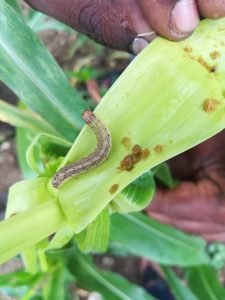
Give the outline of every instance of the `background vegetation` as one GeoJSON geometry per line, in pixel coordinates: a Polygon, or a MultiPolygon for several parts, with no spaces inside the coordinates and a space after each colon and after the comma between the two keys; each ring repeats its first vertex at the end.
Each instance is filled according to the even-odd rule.
{"type": "MultiPolygon", "coordinates": [[[[169,186],[173,185],[167,166],[160,163],[190,148],[224,129],[224,91],[225,61],[222,55],[215,63],[210,56],[211,51],[223,51],[224,20],[212,21],[205,20],[193,36],[181,43],[174,43],[158,38],[130,64],[105,95],[95,110],[96,114],[107,126],[111,132],[113,145],[109,158],[104,164],[79,177],[70,180],[57,191],[51,185],[51,178],[59,166],[63,166],[84,156],[95,147],[95,141],[90,129],[84,126],[81,115],[84,110],[96,104],[89,99],[84,100],[83,92],[73,88],[49,52],[40,41],[35,33],[47,28],[70,31],[67,27],[54,21],[44,22],[45,16],[33,11],[25,17],[16,1],[0,1],[0,79],[16,93],[21,102],[17,108],[0,101],[0,119],[17,127],[17,144],[19,164],[26,180],[17,183],[10,188],[5,221],[0,222],[0,263],[4,262],[21,252],[26,269],[0,276],[1,292],[23,299],[75,299],[75,291],[79,294],[78,287],[99,292],[104,299],[156,299],[144,289],[115,273],[100,270],[93,262],[90,253],[107,253],[119,256],[130,255],[145,258],[159,265],[161,271],[176,299],[225,299],[225,292],[218,279],[217,269],[223,266],[224,246],[215,244],[207,248],[206,242],[200,238],[187,235],[171,227],[160,224],[139,212],[149,204],[155,192],[155,178],[159,179],[169,186]],[[129,151],[123,142],[124,138],[129,139],[128,149],[137,143],[151,152],[146,159],[139,162],[131,172],[119,171],[120,162],[129,151]],[[218,99],[212,112],[206,111],[204,104],[208,99],[218,99]],[[114,184],[119,184],[114,194],[109,191],[114,184]],[[180,267],[178,273],[172,266],[180,267]]],[[[98,75],[92,68],[85,68],[66,74],[70,77],[81,82],[98,75]]],[[[83,37],[79,38],[77,48],[84,43],[83,37]]],[[[96,54],[101,50],[96,46],[96,54]]]]}

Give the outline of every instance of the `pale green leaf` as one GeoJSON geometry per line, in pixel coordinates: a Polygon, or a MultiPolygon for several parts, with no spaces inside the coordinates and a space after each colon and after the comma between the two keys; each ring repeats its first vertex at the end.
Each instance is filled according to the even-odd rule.
{"type": "MultiPolygon", "coordinates": [[[[78,233],[94,220],[101,211],[109,204],[112,199],[130,183],[149,169],[213,136],[225,128],[224,89],[225,65],[225,57],[221,55],[224,48],[224,19],[203,21],[196,31],[187,40],[176,43],[159,38],[152,43],[134,60],[104,97],[95,113],[108,127],[112,136],[112,149],[108,159],[102,165],[66,182],[59,190],[53,189],[50,181],[46,187],[59,202],[63,211],[74,231],[78,233]],[[122,142],[123,137],[128,137],[133,145],[137,144],[144,148],[149,148],[150,154],[146,159],[137,163],[131,171],[118,171],[121,161],[128,153],[122,142]],[[110,193],[111,187],[118,183],[118,188],[115,194],[110,193]],[[218,55],[213,55],[216,50],[218,55]]],[[[38,43],[36,57],[28,61],[30,45],[36,45],[36,41],[33,36],[20,34],[24,28],[22,22],[7,5],[4,1],[0,0],[4,9],[0,11],[0,24],[5,25],[9,17],[9,26],[0,26],[0,68],[10,82],[14,81],[11,87],[26,86],[20,79],[25,77],[25,73],[16,72],[13,78],[11,72],[16,64],[17,68],[25,65],[30,70],[41,70],[41,86],[45,87],[44,91],[53,92],[48,81],[49,77],[54,76],[54,83],[58,72],[58,68],[43,68],[43,60],[37,58],[42,55],[43,48],[38,43]],[[16,45],[16,41],[24,45],[23,51],[16,45]],[[14,56],[14,48],[19,52],[20,56],[14,56]],[[14,30],[16,21],[18,31],[14,30]]],[[[5,246],[0,251],[0,257],[1,261],[46,237],[47,232],[59,229],[60,225],[64,227],[66,222],[61,213],[56,221],[51,217],[59,211],[58,203],[52,201],[36,207],[30,212],[22,213],[0,224],[0,244],[5,246]],[[44,214],[49,223],[48,230],[43,230],[43,226],[38,230],[29,218],[33,213],[40,222],[42,215],[40,211],[45,206],[44,214]],[[14,241],[10,241],[8,236],[17,220],[15,232],[21,231],[14,241]],[[26,238],[26,244],[22,240],[26,238]]],[[[54,92],[60,90],[60,98],[51,98],[52,102],[42,98],[31,99],[33,104],[41,103],[40,114],[67,138],[74,136],[73,127],[68,124],[72,120],[73,112],[69,104],[72,98],[67,102],[63,101],[66,93],[60,84],[62,77],[54,88],[54,92]],[[48,108],[49,103],[57,103],[52,110],[48,108]],[[67,114],[68,109],[69,113],[64,123],[62,120],[67,114]]],[[[61,166],[71,163],[85,156],[94,148],[96,143],[93,132],[86,126],[72,147],[61,166]]],[[[81,112],[78,108],[75,118],[81,112]]],[[[40,91],[34,88],[34,93],[40,91]]]]}
{"type": "Polygon", "coordinates": [[[41,163],[41,158],[40,154],[41,146],[47,143],[50,143],[66,147],[70,147],[71,143],[59,137],[50,134],[44,133],[40,133],[35,137],[30,145],[27,150],[26,155],[27,162],[31,169],[35,171],[36,173],[40,175],[43,171],[43,166],[41,163]],[[36,158],[39,157],[39,159],[36,158]]]}
{"type": "Polygon", "coordinates": [[[33,246],[23,251],[22,256],[23,261],[26,271],[33,274],[38,273],[38,265],[37,252],[36,245],[33,245],[33,246]]]}
{"type": "Polygon", "coordinates": [[[49,243],[48,248],[47,246],[46,250],[50,250],[62,248],[64,246],[71,240],[74,235],[74,228],[70,226],[69,227],[67,223],[67,226],[64,227],[57,231],[55,235],[54,235],[52,239],[49,243]]]}
{"type": "MultiPolygon", "coordinates": [[[[184,41],[176,43],[159,38],[150,45],[134,60],[104,97],[94,113],[102,120],[110,130],[112,137],[112,149],[108,159],[100,166],[76,178],[69,180],[59,189],[58,196],[63,209],[68,219],[78,232],[85,228],[108,204],[111,200],[131,182],[147,170],[196,145],[224,129],[225,125],[225,107],[224,92],[225,60],[222,55],[217,60],[212,59],[211,55],[214,51],[223,52],[224,32],[219,30],[224,24],[224,19],[213,21],[204,21],[191,37],[184,41]],[[118,167],[125,156],[129,153],[122,143],[125,137],[129,138],[132,145],[139,144],[143,149],[147,148],[151,154],[144,160],[139,161],[131,171],[119,171],[118,167]],[[115,194],[110,193],[111,187],[117,183],[118,188],[115,194]],[[215,101],[213,105],[206,101],[215,101]],[[208,111],[212,105],[214,111],[208,111]],[[201,62],[205,60],[206,66],[201,62]],[[207,66],[212,66],[208,70],[207,66]]],[[[79,159],[91,152],[95,146],[94,136],[90,129],[85,127],[69,152],[61,166],[66,165],[79,159]]]]}
{"type": "Polygon", "coordinates": [[[47,248],[48,244],[48,240],[46,239],[42,241],[31,247],[24,250],[22,254],[22,257],[24,265],[27,271],[34,274],[40,272],[40,271],[45,272],[48,270],[48,265],[46,257],[45,250],[47,248]]]}
{"type": "MultiPolygon", "coordinates": [[[[37,205],[30,210],[16,214],[12,216],[8,219],[3,222],[0,222],[0,239],[1,243],[0,252],[0,264],[6,261],[17,254],[21,252],[40,241],[49,236],[58,230],[63,227],[68,226],[63,213],[60,207],[57,202],[53,200],[53,201],[44,202],[43,204],[37,205]]],[[[32,191],[28,195],[32,196],[32,191]]]]}
{"type": "Polygon", "coordinates": [[[47,201],[48,200],[53,200],[54,198],[48,192],[46,186],[47,186],[48,178],[43,177],[37,178],[18,182],[9,188],[9,192],[7,206],[6,215],[6,219],[13,215],[30,210],[34,207],[47,201]]]}
{"type": "Polygon", "coordinates": [[[82,232],[75,236],[76,240],[76,241],[80,249],[84,252],[105,252],[108,246],[109,236],[109,228],[110,226],[109,213],[108,209],[104,209],[97,217],[94,221],[87,226],[82,232]]]}

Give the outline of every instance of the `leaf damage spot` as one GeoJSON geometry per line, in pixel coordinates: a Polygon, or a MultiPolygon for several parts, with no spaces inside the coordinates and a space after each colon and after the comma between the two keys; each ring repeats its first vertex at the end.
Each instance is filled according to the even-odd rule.
{"type": "Polygon", "coordinates": [[[121,141],[125,148],[129,150],[131,147],[131,141],[129,137],[123,137],[121,141]]]}
{"type": "Polygon", "coordinates": [[[110,194],[114,194],[118,189],[119,188],[119,184],[113,184],[109,190],[110,194]]]}
{"type": "Polygon", "coordinates": [[[161,153],[163,150],[163,146],[159,144],[157,145],[153,148],[156,153],[161,153]]]}
{"type": "Polygon", "coordinates": [[[217,107],[220,103],[221,102],[216,99],[207,99],[205,100],[204,101],[202,105],[202,107],[205,112],[210,113],[216,111],[217,107]]]}
{"type": "Polygon", "coordinates": [[[15,216],[19,213],[13,213],[9,216],[7,217],[9,218],[15,217],[15,216]]]}
{"type": "Polygon", "coordinates": [[[188,53],[192,53],[193,49],[191,46],[187,45],[184,49],[184,51],[188,53]]]}
{"type": "Polygon", "coordinates": [[[135,163],[141,160],[142,156],[142,149],[139,145],[135,145],[132,149],[132,156],[134,163],[135,163]]]}
{"type": "Polygon", "coordinates": [[[149,149],[145,148],[142,153],[142,159],[144,159],[149,158],[147,157],[151,154],[150,153],[149,149]]]}
{"type": "Polygon", "coordinates": [[[215,66],[212,66],[208,63],[207,63],[205,59],[200,55],[197,59],[198,63],[202,65],[207,70],[211,73],[213,73],[217,71],[217,66],[213,65],[215,66]]]}
{"type": "Polygon", "coordinates": [[[133,146],[131,153],[130,153],[124,157],[120,163],[120,165],[119,169],[128,171],[132,170],[136,163],[137,163],[141,160],[143,160],[147,158],[150,154],[150,150],[146,148],[144,149],[143,150],[141,146],[136,144],[136,145],[133,146]]]}
{"type": "Polygon", "coordinates": [[[122,170],[124,170],[129,171],[133,169],[134,163],[132,155],[126,155],[122,161],[121,162],[120,166],[122,170]]]}
{"type": "Polygon", "coordinates": [[[221,57],[221,53],[218,51],[214,51],[210,53],[210,55],[211,59],[215,60],[221,57]]]}

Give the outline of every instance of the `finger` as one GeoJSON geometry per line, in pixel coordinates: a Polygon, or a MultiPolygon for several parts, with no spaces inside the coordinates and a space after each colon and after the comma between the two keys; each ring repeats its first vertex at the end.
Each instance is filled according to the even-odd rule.
{"type": "Polygon", "coordinates": [[[147,46],[150,41],[157,35],[152,33],[152,28],[147,22],[136,0],[112,1],[84,0],[38,0],[27,0],[27,3],[31,5],[35,8],[67,24],[73,28],[87,35],[99,43],[114,48],[128,51],[129,50],[137,53],[147,46]],[[143,35],[139,36],[137,35],[143,33],[143,35]]]}
{"type": "Polygon", "coordinates": [[[160,0],[162,1],[154,0],[140,0],[141,5],[148,21],[156,32],[165,37],[172,40],[179,40],[185,38],[190,35],[197,26],[199,22],[199,16],[197,6],[195,0],[160,0]]]}
{"type": "Polygon", "coordinates": [[[198,0],[198,4],[199,10],[201,15],[207,18],[214,18],[212,19],[220,18],[225,16],[225,1],[223,0],[206,0],[208,1],[202,0],[198,0]]]}

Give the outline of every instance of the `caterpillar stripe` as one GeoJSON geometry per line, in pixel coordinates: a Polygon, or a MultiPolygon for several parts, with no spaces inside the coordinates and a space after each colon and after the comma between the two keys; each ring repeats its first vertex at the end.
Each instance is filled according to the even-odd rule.
{"type": "Polygon", "coordinates": [[[69,165],[62,168],[54,175],[52,179],[52,183],[53,187],[58,188],[64,183],[64,181],[87,171],[101,164],[108,156],[111,149],[111,136],[109,131],[105,125],[98,119],[96,117],[92,111],[86,110],[82,115],[82,117],[86,123],[93,131],[96,137],[97,145],[94,151],[86,157],[83,158],[69,165]]]}

